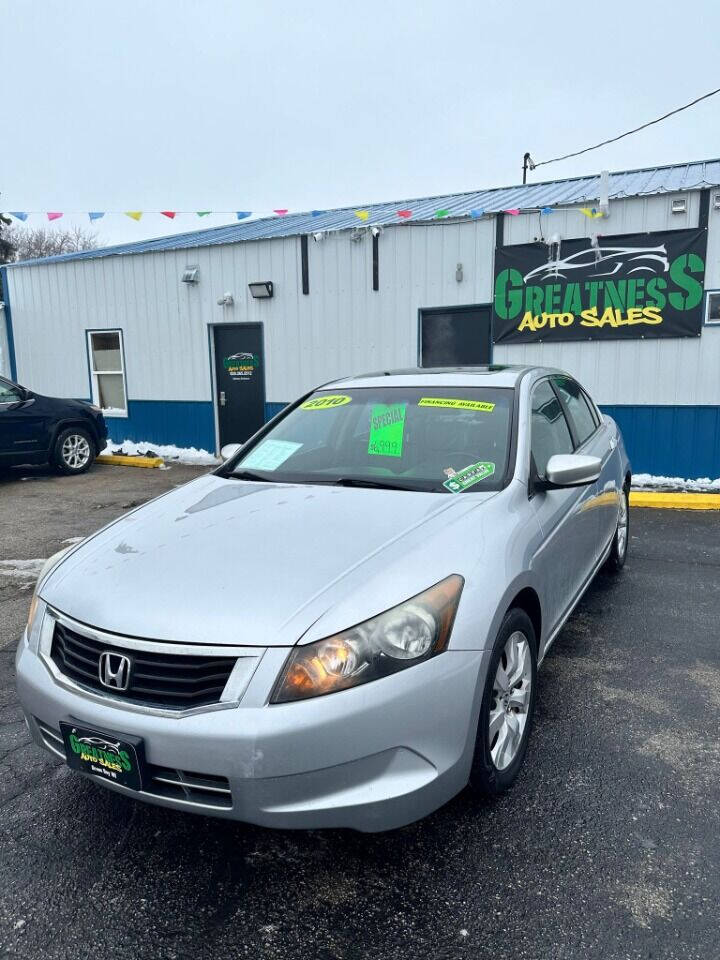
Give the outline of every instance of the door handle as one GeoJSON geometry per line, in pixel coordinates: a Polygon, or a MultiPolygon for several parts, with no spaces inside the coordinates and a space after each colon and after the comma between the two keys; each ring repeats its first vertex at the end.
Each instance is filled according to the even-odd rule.
{"type": "Polygon", "coordinates": [[[226,404],[226,396],[225,391],[221,391],[219,397],[219,401],[221,406],[225,406],[226,404]]]}

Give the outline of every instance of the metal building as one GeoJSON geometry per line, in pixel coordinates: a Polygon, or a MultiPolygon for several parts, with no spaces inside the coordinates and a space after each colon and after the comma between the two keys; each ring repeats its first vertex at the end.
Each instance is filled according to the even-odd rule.
{"type": "Polygon", "coordinates": [[[6,356],[6,373],[40,393],[98,401],[105,409],[111,437],[218,450],[222,443],[243,439],[289,401],[322,382],[353,372],[421,365],[530,362],[563,367],[575,375],[623,428],[635,471],[686,477],[720,477],[720,159],[388,204],[351,208],[245,221],[235,225],[2,267],[4,309],[0,314],[0,364],[6,356]]]}

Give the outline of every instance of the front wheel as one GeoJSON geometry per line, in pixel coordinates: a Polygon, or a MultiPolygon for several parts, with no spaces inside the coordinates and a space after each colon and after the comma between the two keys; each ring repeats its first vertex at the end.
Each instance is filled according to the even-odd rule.
{"type": "Polygon", "coordinates": [[[531,619],[522,609],[514,608],[505,616],[494,645],[487,676],[480,713],[474,757],[470,777],[471,788],[484,795],[496,795],[510,788],[516,779],[524,759],[534,713],[537,672],[537,642],[531,619]]]}
{"type": "Polygon", "coordinates": [[[618,518],[616,530],[611,550],[606,563],[607,570],[612,573],[618,573],[623,567],[626,560],[629,542],[630,517],[629,498],[629,492],[626,486],[622,491],[618,509],[618,518]]]}
{"type": "Polygon", "coordinates": [[[89,432],[82,428],[76,427],[71,427],[60,432],[55,443],[53,455],[53,463],[59,472],[65,474],[79,474],[87,471],[95,458],[96,454],[95,444],[89,432]]]}

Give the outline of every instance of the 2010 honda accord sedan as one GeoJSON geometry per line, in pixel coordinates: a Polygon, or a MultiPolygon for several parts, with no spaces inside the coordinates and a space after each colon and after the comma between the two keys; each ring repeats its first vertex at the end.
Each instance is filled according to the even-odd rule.
{"type": "Polygon", "coordinates": [[[394,828],[427,815],[465,787],[494,795],[513,784],[525,756],[535,703],[538,665],[599,567],[622,568],[628,547],[630,466],[619,430],[570,375],[542,368],[491,366],[471,369],[411,370],[341,379],[300,398],[228,457],[220,468],[124,516],[82,543],[50,559],[41,574],[17,657],[18,691],[33,739],[95,782],[152,803],[276,827],[347,827],[369,832],[394,828]]]}

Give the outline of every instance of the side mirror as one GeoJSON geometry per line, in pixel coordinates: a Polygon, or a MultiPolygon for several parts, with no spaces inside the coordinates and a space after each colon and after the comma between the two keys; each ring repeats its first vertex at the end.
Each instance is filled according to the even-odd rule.
{"type": "Polygon", "coordinates": [[[227,461],[236,455],[242,447],[242,444],[238,443],[231,443],[223,446],[220,452],[222,460],[227,461]]]}
{"type": "Polygon", "coordinates": [[[557,487],[570,487],[585,486],[597,480],[600,474],[602,465],[600,458],[596,457],[574,454],[563,454],[550,457],[546,469],[546,480],[540,484],[541,488],[550,489],[557,487]]]}

